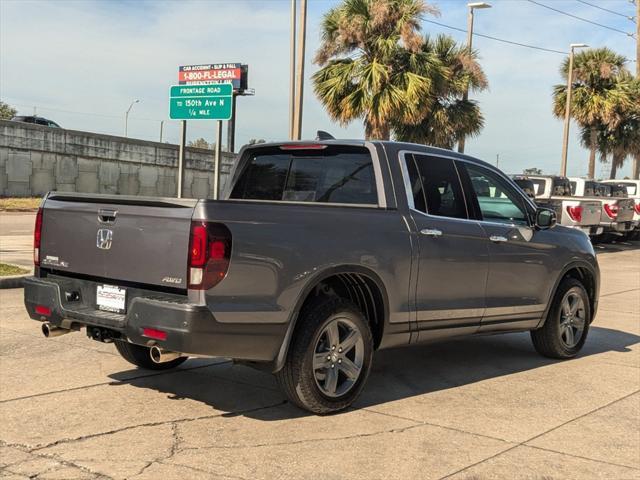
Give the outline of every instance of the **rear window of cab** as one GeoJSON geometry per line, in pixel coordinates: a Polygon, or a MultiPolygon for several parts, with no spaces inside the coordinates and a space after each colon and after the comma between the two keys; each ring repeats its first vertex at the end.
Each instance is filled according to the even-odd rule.
{"type": "Polygon", "coordinates": [[[309,149],[291,149],[286,145],[249,150],[250,157],[240,164],[241,170],[229,197],[231,199],[347,204],[360,205],[377,205],[378,201],[375,177],[371,155],[366,147],[321,144],[309,149]]]}

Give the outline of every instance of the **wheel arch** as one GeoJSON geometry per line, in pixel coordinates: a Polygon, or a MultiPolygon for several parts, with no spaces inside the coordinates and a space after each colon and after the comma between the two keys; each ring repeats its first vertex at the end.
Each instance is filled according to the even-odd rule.
{"type": "Polygon", "coordinates": [[[556,280],[552,290],[545,310],[542,318],[538,326],[539,329],[543,326],[547,318],[559,286],[563,279],[569,277],[574,278],[582,283],[588,295],[591,312],[591,323],[595,317],[598,305],[599,283],[599,274],[596,268],[588,262],[582,261],[575,261],[565,266],[561,273],[556,280]]]}
{"type": "Polygon", "coordinates": [[[387,292],[382,280],[375,272],[368,268],[357,265],[342,265],[328,268],[318,273],[308,280],[301,292],[289,317],[288,326],[281,346],[273,365],[272,371],[277,372],[283,367],[293,335],[297,326],[301,311],[310,302],[324,295],[328,297],[336,296],[348,299],[358,306],[371,326],[374,339],[374,349],[380,345],[389,316],[389,304],[387,292]]]}

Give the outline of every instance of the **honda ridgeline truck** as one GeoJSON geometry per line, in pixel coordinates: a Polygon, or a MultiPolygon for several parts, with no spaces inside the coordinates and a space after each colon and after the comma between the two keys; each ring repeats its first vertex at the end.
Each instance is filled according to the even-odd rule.
{"type": "Polygon", "coordinates": [[[599,201],[587,198],[578,198],[572,195],[569,180],[565,177],[549,175],[530,175],[525,177],[533,182],[534,186],[536,204],[540,206],[553,209],[556,213],[560,224],[569,227],[579,229],[592,237],[602,234],[603,229],[600,225],[600,214],[601,206],[599,201]]]}
{"type": "Polygon", "coordinates": [[[602,229],[600,240],[607,240],[617,236],[622,236],[632,232],[635,226],[634,219],[635,200],[629,198],[625,188],[616,184],[612,184],[579,178],[569,178],[571,191],[573,195],[600,202],[600,225],[602,229]]]}
{"type": "Polygon", "coordinates": [[[626,190],[628,198],[633,199],[634,203],[634,208],[633,221],[634,229],[626,234],[629,240],[640,239],[640,180],[628,179],[622,180],[605,180],[600,183],[612,186],[626,190]]]}
{"type": "Polygon", "coordinates": [[[559,360],[576,356],[584,344],[598,304],[599,270],[592,246],[584,232],[557,225],[554,211],[538,207],[501,171],[483,161],[449,151],[402,142],[328,141],[263,144],[243,148],[224,200],[153,198],[49,192],[37,214],[34,243],[35,275],[25,281],[25,304],[29,314],[49,337],[84,329],[91,339],[112,343],[127,361],[146,369],[173,369],[191,356],[225,357],[273,371],[287,397],[296,405],[319,414],[342,410],[353,402],[365,385],[375,350],[468,335],[529,331],[537,352],[559,360]]]}

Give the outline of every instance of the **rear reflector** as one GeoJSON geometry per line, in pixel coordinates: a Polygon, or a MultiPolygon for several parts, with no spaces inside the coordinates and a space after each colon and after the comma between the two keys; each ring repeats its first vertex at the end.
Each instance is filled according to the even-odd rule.
{"type": "Polygon", "coordinates": [[[143,336],[145,337],[154,339],[159,340],[166,340],[168,334],[164,331],[159,330],[151,328],[143,328],[143,336]]]}
{"type": "Polygon", "coordinates": [[[226,276],[229,266],[232,242],[231,233],[225,225],[217,223],[194,221],[191,225],[191,231],[188,270],[188,289],[207,290],[218,284],[226,276]]]}
{"type": "Polygon", "coordinates": [[[639,215],[640,215],[640,200],[636,200],[636,202],[634,206],[635,213],[639,215]]]}
{"type": "Polygon", "coordinates": [[[614,204],[608,205],[610,204],[605,204],[604,207],[605,212],[611,219],[615,219],[617,217],[618,211],[618,205],[614,204]]]}
{"type": "Polygon", "coordinates": [[[583,207],[581,206],[567,206],[566,209],[571,219],[575,222],[580,222],[582,219],[582,213],[583,207]]]}
{"type": "Polygon", "coordinates": [[[39,267],[40,263],[40,255],[41,239],[42,231],[43,213],[43,209],[39,208],[36,216],[34,232],[34,241],[33,245],[34,249],[33,254],[34,265],[39,267]]]}
{"type": "Polygon", "coordinates": [[[47,316],[47,317],[51,315],[51,309],[48,307],[41,305],[37,305],[35,308],[35,312],[40,315],[47,316]]]}
{"type": "Polygon", "coordinates": [[[280,146],[280,150],[321,150],[327,148],[327,145],[319,144],[289,144],[280,146]]]}

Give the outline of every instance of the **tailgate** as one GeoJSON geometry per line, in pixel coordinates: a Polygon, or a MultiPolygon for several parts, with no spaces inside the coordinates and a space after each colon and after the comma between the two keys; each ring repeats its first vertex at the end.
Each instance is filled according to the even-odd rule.
{"type": "Polygon", "coordinates": [[[136,197],[89,195],[50,194],[44,204],[41,251],[41,267],[111,280],[117,280],[169,287],[186,288],[187,261],[191,219],[197,200],[169,199],[136,197]]]}
{"type": "Polygon", "coordinates": [[[599,225],[601,217],[601,212],[602,206],[600,201],[581,201],[580,205],[583,207],[582,214],[582,220],[579,224],[583,226],[599,225]]]}
{"type": "Polygon", "coordinates": [[[635,203],[634,199],[630,198],[623,199],[619,199],[617,202],[618,208],[618,214],[615,220],[621,223],[626,222],[633,220],[634,214],[634,207],[635,203]]]}

